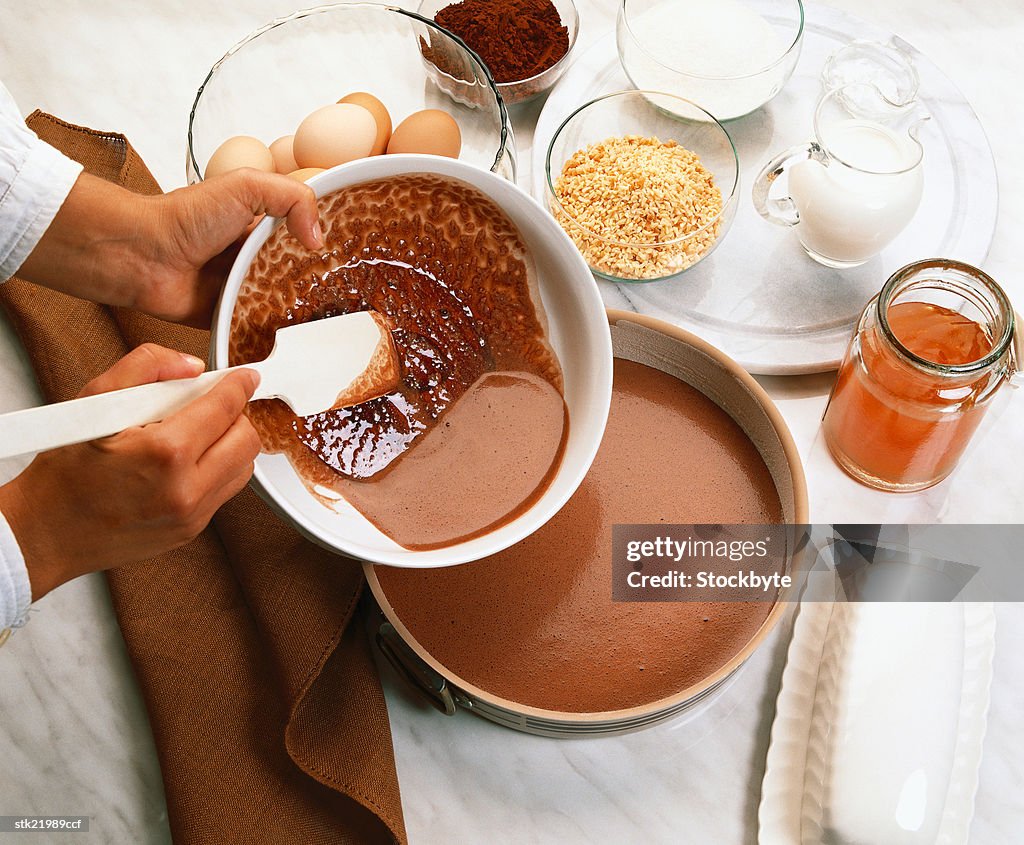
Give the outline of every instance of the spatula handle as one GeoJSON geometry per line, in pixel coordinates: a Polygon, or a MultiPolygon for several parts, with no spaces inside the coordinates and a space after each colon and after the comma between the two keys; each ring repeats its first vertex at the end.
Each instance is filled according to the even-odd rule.
{"type": "MultiPolygon", "coordinates": [[[[131,427],[161,421],[209,391],[234,368],[205,372],[197,377],[152,383],[0,415],[0,458],[46,450],[112,435],[131,427]]],[[[246,367],[257,369],[253,364],[246,367]]]]}

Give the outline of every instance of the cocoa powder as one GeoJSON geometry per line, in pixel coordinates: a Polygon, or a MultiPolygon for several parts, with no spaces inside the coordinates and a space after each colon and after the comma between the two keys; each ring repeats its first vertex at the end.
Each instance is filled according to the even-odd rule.
{"type": "Polygon", "coordinates": [[[484,61],[496,82],[505,83],[528,79],[548,69],[565,56],[569,48],[568,31],[554,5],[548,0],[505,0],[499,3],[492,0],[464,0],[442,8],[434,17],[436,23],[463,39],[484,61]]]}

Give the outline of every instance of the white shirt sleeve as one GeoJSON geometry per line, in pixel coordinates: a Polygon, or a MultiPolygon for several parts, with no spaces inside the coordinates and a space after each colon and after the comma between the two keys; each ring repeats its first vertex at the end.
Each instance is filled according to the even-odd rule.
{"type": "Polygon", "coordinates": [[[0,82],[0,283],[14,275],[39,241],[59,210],[82,170],[82,166],[40,139],[26,126],[12,96],[0,82]]]}
{"type": "MultiPolygon", "coordinates": [[[[62,205],[82,170],[82,166],[40,139],[25,125],[18,108],[8,90],[0,82],[0,283],[14,275],[42,237],[62,205]]],[[[0,630],[23,625],[31,602],[31,587],[24,559],[15,537],[5,518],[0,513],[0,630]]]]}
{"type": "Polygon", "coordinates": [[[25,622],[31,599],[31,587],[27,570],[20,548],[6,519],[0,513],[0,631],[6,628],[22,626],[25,622]]]}

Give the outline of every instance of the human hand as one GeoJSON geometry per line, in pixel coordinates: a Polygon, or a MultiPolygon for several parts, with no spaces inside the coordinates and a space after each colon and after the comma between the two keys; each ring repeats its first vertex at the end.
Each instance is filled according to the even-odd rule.
{"type": "Polygon", "coordinates": [[[53,222],[18,272],[23,279],[102,304],[132,307],[157,317],[208,329],[216,300],[243,237],[261,214],[285,218],[288,229],[307,249],[320,249],[323,244],[315,196],[310,186],[284,176],[247,169],[240,169],[164,195],[142,196],[83,172],[53,222]]]}
{"type": "MultiPolygon", "coordinates": [[[[128,429],[111,437],[41,453],[22,474],[0,489],[0,511],[10,524],[26,561],[34,600],[78,575],[156,556],[190,541],[203,530],[218,508],[247,484],[261,444],[243,411],[258,382],[258,375],[250,369],[228,374],[212,390],[162,422],[128,429]]],[[[205,368],[200,360],[150,343],[134,350],[84,388],[82,396],[158,381],[197,376],[205,368]]]]}
{"type": "Polygon", "coordinates": [[[240,169],[156,198],[159,215],[151,267],[135,304],[138,309],[159,317],[203,328],[209,327],[216,299],[238,251],[241,239],[263,213],[286,218],[287,229],[308,249],[320,249],[323,243],[314,193],[308,185],[286,177],[250,169],[240,169]]]}

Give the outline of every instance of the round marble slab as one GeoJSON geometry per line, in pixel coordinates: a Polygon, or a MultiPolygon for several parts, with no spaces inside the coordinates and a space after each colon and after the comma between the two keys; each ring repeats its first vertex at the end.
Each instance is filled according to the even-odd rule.
{"type": "MultiPolygon", "coordinates": [[[[994,159],[983,128],[968,101],[934,63],[907,42],[877,26],[832,8],[808,5],[802,55],[788,85],[771,103],[754,113],[726,124],[738,150],[742,172],[740,204],[735,222],[716,252],[692,269],[670,280],[648,283],[619,284],[598,280],[607,306],[648,314],[682,326],[721,348],[750,371],[759,374],[796,374],[828,371],[838,367],[859,312],[893,272],[911,261],[937,256],[955,258],[977,265],[985,261],[994,234],[998,209],[998,187],[994,159]],[[816,263],[803,252],[793,231],[766,222],[755,212],[750,195],[754,178],[767,161],[782,150],[812,140],[812,111],[822,91],[821,73],[830,54],[857,39],[886,43],[910,56],[920,76],[919,99],[932,116],[919,136],[924,147],[925,187],[920,209],[906,230],[876,258],[853,270],[832,270],[816,263]]],[[[548,145],[563,120],[584,102],[608,92],[631,88],[618,60],[614,33],[610,33],[581,54],[552,92],[538,119],[533,148],[533,192],[546,204],[545,163],[548,145]]]]}

